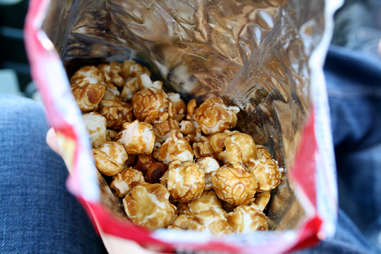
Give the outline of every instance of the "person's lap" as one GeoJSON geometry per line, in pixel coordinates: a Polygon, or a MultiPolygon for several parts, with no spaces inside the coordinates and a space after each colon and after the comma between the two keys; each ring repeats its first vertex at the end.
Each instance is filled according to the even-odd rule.
{"type": "MultiPolygon", "coordinates": [[[[45,142],[45,136],[48,128],[41,106],[28,99],[0,97],[0,218],[2,227],[0,234],[0,253],[16,252],[63,253],[101,253],[105,251],[100,239],[97,235],[80,205],[66,190],[65,183],[67,172],[61,159],[49,149],[45,142]]],[[[308,253],[320,252],[329,253],[370,253],[373,248],[361,233],[366,233],[366,239],[370,239],[381,225],[381,187],[375,183],[381,179],[381,159],[375,155],[380,151],[381,121],[377,117],[381,112],[381,88],[376,86],[381,79],[377,72],[366,72],[369,68],[364,70],[357,66],[350,65],[347,61],[359,60],[336,49],[329,54],[325,70],[327,79],[333,133],[335,144],[339,183],[340,206],[344,210],[339,212],[337,231],[334,238],[321,242],[318,246],[302,251],[308,253]],[[354,76],[352,68],[356,68],[357,76],[354,76]],[[372,82],[366,82],[370,77],[372,82]],[[345,214],[350,214],[350,220],[345,214]],[[361,232],[357,229],[360,225],[361,232]]]]}

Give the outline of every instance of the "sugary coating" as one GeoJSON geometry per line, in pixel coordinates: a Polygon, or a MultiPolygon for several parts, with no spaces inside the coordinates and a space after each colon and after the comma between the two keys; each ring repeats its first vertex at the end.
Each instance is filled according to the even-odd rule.
{"type": "Polygon", "coordinates": [[[228,222],[235,233],[247,233],[254,232],[258,230],[268,230],[268,220],[266,216],[259,210],[251,206],[243,205],[235,208],[234,211],[228,214],[227,217],[228,222]]]}
{"type": "Polygon", "coordinates": [[[212,149],[215,153],[219,153],[223,151],[225,147],[225,141],[227,137],[231,134],[231,131],[225,131],[223,132],[214,134],[210,136],[209,137],[209,141],[212,149]]]}
{"type": "Polygon", "coordinates": [[[182,214],[178,216],[174,222],[169,228],[174,229],[190,230],[199,231],[208,231],[213,234],[224,234],[231,233],[231,228],[227,221],[226,217],[222,215],[218,212],[213,209],[209,209],[196,214],[182,214]]]}
{"type": "Polygon", "coordinates": [[[110,186],[116,193],[119,197],[123,198],[129,191],[133,186],[133,184],[138,183],[144,183],[144,178],[142,172],[133,168],[126,168],[121,172],[114,176],[110,186]]]}
{"type": "Polygon", "coordinates": [[[104,77],[97,67],[93,66],[84,66],[75,72],[70,81],[71,85],[74,86],[83,84],[98,85],[104,85],[104,77]]]}
{"type": "Polygon", "coordinates": [[[257,184],[255,178],[243,168],[237,165],[233,166],[229,165],[224,165],[218,169],[212,177],[212,185],[218,197],[223,200],[233,205],[237,205],[246,204],[252,200],[257,188],[257,184]]]}
{"type": "Polygon", "coordinates": [[[204,171],[199,168],[196,163],[189,161],[183,162],[175,161],[169,164],[168,173],[168,177],[167,188],[173,200],[180,202],[189,202],[200,197],[205,187],[205,176],[204,171]]]}
{"type": "Polygon", "coordinates": [[[151,75],[150,71],[145,67],[139,64],[134,61],[130,60],[125,60],[121,66],[121,70],[122,68],[121,74],[125,79],[133,77],[139,76],[142,74],[146,74],[149,76],[151,75]]]}
{"type": "Polygon", "coordinates": [[[212,209],[213,209],[217,212],[223,216],[225,216],[225,212],[222,208],[221,202],[218,199],[214,191],[205,191],[201,196],[201,197],[188,203],[180,203],[178,209],[179,207],[179,212],[183,214],[195,214],[212,209]]]}
{"type": "Polygon", "coordinates": [[[138,120],[143,121],[150,123],[164,121],[168,118],[168,101],[167,94],[163,90],[159,89],[143,89],[134,94],[132,99],[133,111],[135,116],[138,120]]]}
{"type": "Polygon", "coordinates": [[[120,96],[123,101],[126,101],[132,99],[132,98],[137,91],[141,88],[141,82],[140,77],[134,77],[127,79],[124,85],[120,96]]]}
{"type": "Polygon", "coordinates": [[[270,191],[266,191],[268,192],[257,192],[255,196],[254,202],[250,205],[256,208],[258,210],[263,211],[266,207],[269,202],[271,195],[270,191]]]}
{"type": "Polygon", "coordinates": [[[151,230],[168,226],[173,222],[176,216],[176,207],[168,201],[169,194],[166,188],[160,184],[154,184],[144,183],[137,185],[130,190],[123,200],[124,209],[129,219],[134,223],[145,227],[151,230]]]}
{"type": "Polygon", "coordinates": [[[119,141],[122,145],[123,144],[128,154],[151,154],[153,150],[155,142],[155,137],[152,126],[149,124],[144,122],[140,122],[136,120],[131,123],[124,123],[123,126],[124,129],[121,131],[119,141]]]}
{"type": "Polygon", "coordinates": [[[198,142],[194,142],[193,145],[193,149],[194,153],[197,158],[209,156],[213,156],[214,152],[210,143],[209,139],[206,137],[202,136],[198,142]]]}
{"type": "Polygon", "coordinates": [[[184,137],[186,135],[193,134],[195,132],[195,128],[192,122],[193,121],[187,120],[183,120],[178,124],[180,125],[180,129],[181,133],[183,133],[184,137]]]}
{"type": "Polygon", "coordinates": [[[100,104],[100,109],[99,113],[103,115],[107,120],[107,127],[112,128],[118,130],[122,128],[123,124],[123,123],[132,121],[132,108],[131,104],[115,100],[103,100],[100,104]]]}
{"type": "Polygon", "coordinates": [[[167,165],[161,162],[159,162],[155,160],[149,155],[139,155],[138,158],[136,165],[135,164],[136,169],[140,170],[144,174],[145,178],[146,181],[150,183],[158,183],[165,172],[167,171],[168,167],[167,165]]]}
{"type": "Polygon", "coordinates": [[[277,187],[281,182],[281,173],[275,160],[273,160],[271,154],[262,146],[257,146],[257,160],[254,161],[248,164],[248,169],[255,177],[258,183],[258,191],[264,192],[265,191],[269,191],[277,187]]]}
{"type": "Polygon", "coordinates": [[[174,131],[172,131],[169,136],[165,141],[160,147],[158,151],[154,153],[154,157],[158,160],[168,164],[172,161],[193,161],[193,151],[187,140],[183,137],[181,133],[174,131]]]}
{"type": "Polygon", "coordinates": [[[109,64],[102,64],[98,65],[98,68],[102,73],[106,82],[109,83],[111,83],[119,87],[123,86],[124,82],[124,78],[121,75],[121,66],[116,62],[112,62],[109,64]]]}
{"type": "Polygon", "coordinates": [[[197,160],[197,164],[205,173],[205,190],[209,190],[212,189],[212,177],[214,174],[219,168],[220,167],[218,162],[212,157],[203,157],[197,160]]]}
{"type": "Polygon", "coordinates": [[[226,106],[221,98],[217,97],[211,97],[205,101],[195,110],[194,117],[201,129],[204,134],[208,135],[224,131],[235,127],[237,122],[237,114],[239,111],[239,107],[230,107],[226,106]]]}
{"type": "Polygon", "coordinates": [[[112,84],[108,83],[107,82],[106,87],[105,94],[102,100],[119,100],[120,98],[120,93],[117,87],[112,84]]]}
{"type": "Polygon", "coordinates": [[[168,93],[169,105],[168,111],[169,115],[169,117],[176,120],[176,121],[180,121],[184,118],[186,109],[186,106],[183,100],[181,99],[180,94],[176,93],[168,93]]]}
{"type": "Polygon", "coordinates": [[[168,182],[168,170],[167,170],[160,179],[160,183],[165,186],[167,186],[168,182]]]}
{"type": "Polygon", "coordinates": [[[168,134],[173,130],[178,130],[179,128],[179,124],[176,120],[172,119],[167,119],[167,120],[159,122],[153,124],[154,132],[156,137],[156,141],[160,143],[164,142],[168,137],[169,136],[168,134]]]}
{"type": "Polygon", "coordinates": [[[194,113],[196,109],[197,105],[197,103],[195,99],[192,99],[188,102],[187,107],[187,112],[186,119],[189,120],[193,120],[194,116],[194,113]]]}
{"type": "Polygon", "coordinates": [[[100,114],[93,112],[85,114],[82,115],[82,117],[85,125],[88,131],[92,145],[93,147],[97,147],[101,145],[106,142],[106,118],[104,117],[100,114]]]}
{"type": "Polygon", "coordinates": [[[119,173],[123,168],[124,164],[127,160],[128,156],[123,146],[117,142],[106,142],[96,149],[93,149],[93,153],[96,166],[101,173],[108,176],[112,176],[119,173]]]}
{"type": "Polygon", "coordinates": [[[116,140],[118,136],[118,132],[114,130],[108,129],[106,129],[106,140],[109,141],[114,141],[116,140]]]}
{"type": "Polygon", "coordinates": [[[229,164],[240,163],[246,163],[256,159],[256,146],[253,139],[250,135],[236,131],[230,133],[224,140],[224,144],[225,150],[217,154],[217,158],[225,163],[231,163],[229,164]]]}
{"type": "Polygon", "coordinates": [[[79,107],[82,112],[87,112],[95,110],[98,108],[98,105],[101,101],[105,94],[105,90],[106,90],[105,86],[100,84],[91,84],[87,82],[82,82],[80,83],[72,86],[72,93],[79,107]]]}

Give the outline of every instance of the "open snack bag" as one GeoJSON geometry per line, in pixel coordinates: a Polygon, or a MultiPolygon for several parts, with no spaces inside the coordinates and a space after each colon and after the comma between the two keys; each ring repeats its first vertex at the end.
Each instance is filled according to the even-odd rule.
{"type": "Polygon", "coordinates": [[[186,0],[70,0],[31,0],[26,23],[26,44],[34,79],[41,94],[48,118],[56,133],[63,158],[70,172],[67,187],[83,205],[110,253],[126,253],[129,248],[154,251],[192,251],[281,253],[309,246],[334,234],[337,209],[337,194],[333,150],[330,131],[327,97],[322,67],[333,29],[333,14],[342,2],[338,0],[186,0]]]}

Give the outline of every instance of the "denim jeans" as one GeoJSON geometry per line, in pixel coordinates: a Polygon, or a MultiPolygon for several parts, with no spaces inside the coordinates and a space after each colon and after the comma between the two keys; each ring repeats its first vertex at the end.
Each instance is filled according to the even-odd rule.
{"type": "MultiPolygon", "coordinates": [[[[105,249],[81,206],[65,189],[65,182],[67,171],[61,159],[46,146],[45,137],[48,128],[41,105],[29,99],[0,95],[0,253],[104,253],[105,249]]],[[[319,243],[316,247],[300,251],[300,253],[368,253],[377,252],[377,238],[381,236],[381,183],[381,125],[381,73],[380,64],[339,48],[330,48],[325,68],[331,112],[331,121],[335,146],[339,189],[340,208],[335,238],[319,243]]]]}

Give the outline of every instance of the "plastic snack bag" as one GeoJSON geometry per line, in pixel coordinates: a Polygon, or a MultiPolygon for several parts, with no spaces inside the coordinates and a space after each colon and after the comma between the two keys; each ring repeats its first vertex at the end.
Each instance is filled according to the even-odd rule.
{"type": "Polygon", "coordinates": [[[63,1],[55,0],[31,0],[25,27],[26,44],[33,77],[42,96],[48,119],[56,131],[65,162],[70,172],[67,187],[83,205],[110,253],[124,253],[127,247],[136,248],[137,244],[149,250],[162,251],[206,251],[279,253],[309,246],[334,234],[337,208],[337,194],[332,142],[330,134],[328,106],[322,67],[333,29],[333,13],[341,4],[340,0],[317,0],[313,1],[293,0],[256,1],[250,0],[220,0],[216,1],[198,0],[183,1],[163,0],[100,0],[96,1],[86,0],[63,1]],[[80,66],[115,61],[121,62],[127,59],[133,59],[145,65],[164,82],[166,89],[178,92],[186,99],[195,98],[201,102],[210,94],[219,95],[225,102],[240,107],[238,129],[253,136],[255,142],[263,145],[269,149],[284,170],[284,177],[280,186],[274,190],[267,211],[271,224],[271,230],[244,234],[231,234],[216,236],[206,232],[180,231],[165,229],[149,231],[126,220],[123,211],[105,182],[98,178],[87,133],[78,107],[72,95],[68,79],[80,66]]]}

